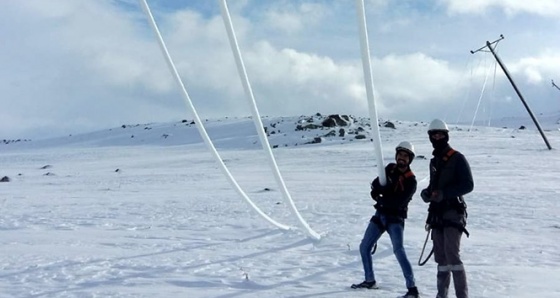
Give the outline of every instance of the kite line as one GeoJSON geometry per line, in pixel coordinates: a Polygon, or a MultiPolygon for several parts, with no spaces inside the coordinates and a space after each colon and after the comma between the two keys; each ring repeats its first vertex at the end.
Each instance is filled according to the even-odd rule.
{"type": "Polygon", "coordinates": [[[169,53],[155,21],[146,0],[139,0],[142,7],[158,40],[160,48],[171,72],[176,82],[182,91],[181,93],[187,105],[193,114],[195,119],[196,126],[206,145],[219,165],[221,170],[225,175],[227,179],[235,189],[255,211],[273,225],[283,230],[288,230],[292,229],[288,226],[277,222],[263,212],[247,195],[241,188],[223,161],[206,131],[185,87],[169,53]]]}

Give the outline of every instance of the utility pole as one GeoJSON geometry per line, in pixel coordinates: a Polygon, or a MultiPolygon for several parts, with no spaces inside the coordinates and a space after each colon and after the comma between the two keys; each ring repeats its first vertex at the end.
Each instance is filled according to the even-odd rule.
{"type": "Polygon", "coordinates": [[[547,139],[538,121],[532,112],[522,95],[505,66],[494,50],[493,45],[504,39],[504,35],[500,35],[500,38],[492,42],[486,41],[486,45],[474,51],[470,50],[471,54],[474,54],[480,51],[482,51],[486,48],[488,48],[504,72],[506,76],[510,82],[513,88],[522,102],[540,133],[548,149],[551,150],[552,148],[547,139]]]}
{"type": "Polygon", "coordinates": [[[560,90],[560,87],[555,84],[553,80],[552,81],[552,86],[559,90],[560,90]]]}

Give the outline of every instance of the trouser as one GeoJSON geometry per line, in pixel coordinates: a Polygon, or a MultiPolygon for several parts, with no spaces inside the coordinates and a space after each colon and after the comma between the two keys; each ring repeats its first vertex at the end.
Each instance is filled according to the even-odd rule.
{"type": "Polygon", "coordinates": [[[378,217],[379,223],[370,222],[365,232],[360,245],[360,251],[365,277],[365,281],[375,281],[375,277],[373,269],[371,252],[374,245],[384,232],[386,227],[392,243],[394,253],[400,266],[405,279],[407,288],[415,287],[415,281],[412,267],[407,257],[403,244],[404,222],[396,223],[387,222],[387,217],[380,215],[378,217]]]}
{"type": "Polygon", "coordinates": [[[466,275],[463,264],[460,258],[460,243],[462,232],[458,229],[454,227],[444,227],[446,228],[432,230],[432,237],[434,249],[434,256],[435,260],[438,265],[437,280],[437,288],[438,292],[436,298],[448,298],[448,290],[450,283],[451,275],[453,275],[453,279],[456,296],[458,298],[468,298],[468,291],[466,275]]]}

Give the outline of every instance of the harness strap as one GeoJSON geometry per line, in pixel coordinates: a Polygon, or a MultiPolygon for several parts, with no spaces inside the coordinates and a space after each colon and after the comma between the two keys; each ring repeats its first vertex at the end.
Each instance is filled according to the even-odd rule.
{"type": "Polygon", "coordinates": [[[444,155],[442,159],[446,162],[450,159],[452,155],[456,153],[457,151],[452,148],[450,148],[450,151],[449,149],[445,155],[444,155]]]}
{"type": "Polygon", "coordinates": [[[445,220],[440,224],[429,225],[434,229],[442,229],[445,227],[451,227],[456,228],[461,232],[465,233],[468,239],[470,235],[470,234],[466,228],[466,227],[460,224],[445,220]]]}
{"type": "MultiPolygon", "coordinates": [[[[410,168],[407,171],[399,175],[399,178],[398,183],[395,184],[395,186],[394,190],[396,191],[400,188],[401,191],[404,191],[404,180],[407,179],[414,177],[416,176],[414,174],[410,168]]],[[[392,172],[396,170],[397,165],[395,164],[393,167],[392,172]]]]}

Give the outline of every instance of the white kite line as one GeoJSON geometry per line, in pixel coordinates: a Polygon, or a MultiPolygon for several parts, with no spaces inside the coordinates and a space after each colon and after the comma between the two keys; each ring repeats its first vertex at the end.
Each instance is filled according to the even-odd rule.
{"type": "MultiPolygon", "coordinates": [[[[239,185],[222,160],[212,141],[208,135],[181,79],[167,48],[148,5],[146,0],[139,0],[143,8],[158,39],[159,44],[175,80],[181,89],[183,97],[194,115],[196,126],[204,141],[217,161],[228,180],[232,184],[236,190],[258,214],[277,227],[288,231],[290,227],[277,222],[263,212],[247,195],[239,185]]],[[[275,170],[274,173],[281,188],[284,196],[289,202],[294,213],[298,218],[301,224],[309,235],[316,240],[320,240],[321,236],[316,232],[312,230],[299,213],[287,190],[286,186],[278,169],[264,130],[249,84],[246,74],[245,75],[245,90],[250,92],[250,99],[252,102],[255,125],[264,149],[268,149],[268,153],[269,161],[275,170]]],[[[228,15],[223,17],[227,29],[229,25],[230,39],[233,35],[232,48],[237,49],[238,63],[242,68],[244,73],[243,61],[240,58],[239,49],[237,45],[229,17],[225,3],[223,3],[222,9],[228,15]]]]}
{"type": "Polygon", "coordinates": [[[299,212],[287,188],[280,172],[273,154],[265,132],[263,126],[253,93],[240,51],[227,5],[226,0],[220,0],[220,3],[222,15],[226,28],[231,47],[235,57],[238,71],[243,84],[244,89],[252,109],[252,117],[262,145],[263,149],[267,155],[270,166],[272,169],[277,183],[280,187],[283,196],[286,202],[287,201],[293,212],[297,217],[300,224],[311,237],[317,240],[321,240],[321,236],[318,233],[311,229],[299,212]]]}
{"type": "Polygon", "coordinates": [[[219,164],[221,169],[230,183],[235,189],[247,202],[255,211],[273,225],[284,230],[290,230],[291,228],[275,221],[258,208],[241,188],[226,166],[223,162],[213,143],[208,135],[196,110],[181,79],[169,53],[153,17],[146,0],[139,0],[143,9],[147,16],[153,30],[154,30],[165,59],[172,74],[176,82],[179,86],[182,92],[182,95],[188,107],[189,107],[195,118],[196,126],[205,143],[216,160],[219,164]]]}
{"type": "Polygon", "coordinates": [[[374,89],[369,46],[364,1],[362,0],[356,0],[357,14],[360,32],[360,40],[362,60],[368,105],[370,118],[371,128],[374,134],[373,141],[375,148],[379,181],[381,185],[385,185],[386,183],[385,167],[383,163],[383,158],[380,133],[378,125],[378,118],[374,95],[374,89]]]}
{"type": "MultiPolygon", "coordinates": [[[[284,198],[289,204],[293,212],[297,217],[301,225],[313,240],[320,240],[321,236],[310,227],[300,214],[288,191],[278,167],[267,138],[250,84],[239,48],[227,6],[226,0],[220,0],[222,15],[235,58],[238,70],[246,94],[252,108],[253,120],[262,145],[281,191],[284,198]]],[[[151,12],[146,0],[139,0],[157,37],[159,44],[172,75],[182,91],[183,98],[195,117],[196,126],[205,143],[210,150],[228,180],[236,190],[258,214],[275,226],[288,231],[290,227],[276,222],[262,211],[247,195],[241,188],[224,163],[207,133],[175,66],[151,12]]],[[[374,142],[378,166],[379,175],[381,184],[384,185],[386,180],[384,169],[380,135],[378,125],[378,120],[374,97],[373,81],[371,73],[371,66],[364,5],[363,0],[356,0],[360,32],[360,37],[364,75],[371,124],[374,134],[374,142]]]]}

